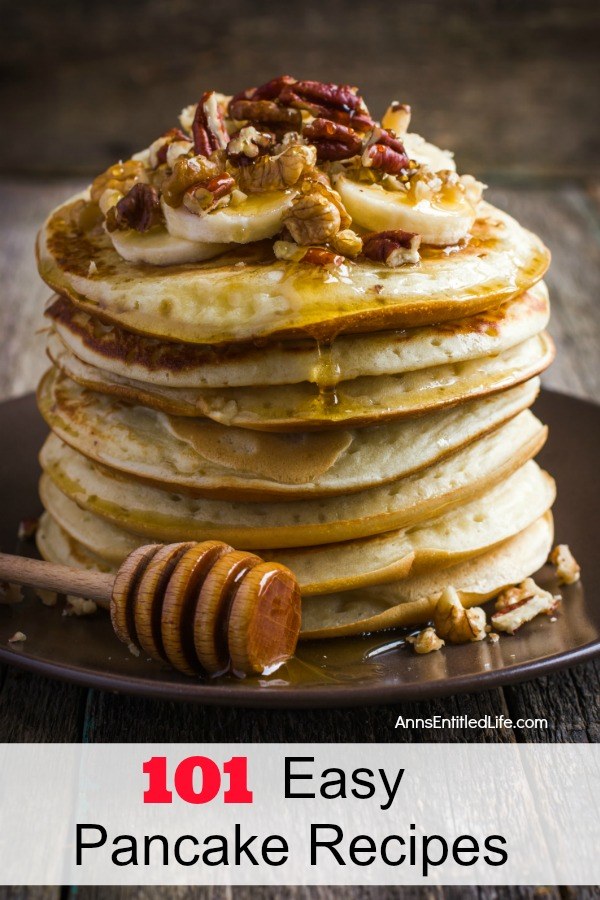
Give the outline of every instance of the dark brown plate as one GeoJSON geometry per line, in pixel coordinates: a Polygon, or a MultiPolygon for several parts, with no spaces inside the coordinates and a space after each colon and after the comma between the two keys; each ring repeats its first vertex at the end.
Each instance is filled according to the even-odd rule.
{"type": "MultiPolygon", "coordinates": [[[[46,608],[30,592],[19,606],[0,606],[0,661],[44,674],[101,689],[213,704],[265,707],[310,707],[363,705],[473,691],[527,679],[589,659],[600,652],[600,558],[597,535],[600,487],[598,472],[598,440],[600,433],[600,406],[544,390],[535,411],[550,427],[551,438],[540,459],[557,480],[559,491],[555,510],[557,541],[569,543],[582,567],[583,583],[563,590],[564,602],[555,623],[543,616],[526,626],[514,637],[504,637],[494,646],[488,642],[445,648],[443,652],[417,657],[396,632],[374,638],[301,644],[298,658],[269,678],[238,681],[223,679],[211,682],[186,678],[145,659],[133,657],[114,637],[107,614],[101,613],[85,618],[63,618],[60,607],[46,608]],[[10,645],[7,639],[18,629],[28,635],[24,644],[10,645]]],[[[0,405],[0,474],[1,494],[0,545],[4,551],[34,554],[32,543],[18,544],[16,537],[19,519],[38,514],[40,506],[37,496],[37,452],[46,433],[31,395],[0,405]]],[[[550,570],[543,570],[538,579],[555,587],[550,570]]]]}

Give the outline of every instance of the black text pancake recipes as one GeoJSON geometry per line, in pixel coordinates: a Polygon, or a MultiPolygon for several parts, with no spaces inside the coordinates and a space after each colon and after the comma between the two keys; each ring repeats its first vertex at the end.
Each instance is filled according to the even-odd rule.
{"type": "MultiPolygon", "coordinates": [[[[39,385],[38,404],[52,431],[41,453],[44,515],[37,534],[39,550],[48,560],[112,572],[142,543],[221,540],[292,568],[302,590],[302,639],[352,635],[411,625],[417,652],[512,631],[541,612],[553,613],[557,601],[529,577],[546,562],[552,546],[554,481],[533,459],[546,440],[546,429],[530,410],[539,388],[538,376],[552,361],[547,290],[542,280],[550,255],[538,238],[482,199],[483,184],[457,172],[452,155],[409,131],[410,107],[394,101],[378,123],[355,87],[281,77],[231,97],[211,91],[183,110],[176,125],[130,159],[117,163],[50,215],[38,238],[39,271],[54,293],[48,304],[48,353],[53,365],[39,385]],[[496,597],[496,611],[477,607],[496,597]]],[[[563,546],[555,557],[563,581],[577,578],[577,565],[563,546]]]]}

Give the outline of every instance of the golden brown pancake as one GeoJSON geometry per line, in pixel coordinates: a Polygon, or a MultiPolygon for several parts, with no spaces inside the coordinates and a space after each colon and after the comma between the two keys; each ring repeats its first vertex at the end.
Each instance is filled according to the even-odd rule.
{"type": "Polygon", "coordinates": [[[420,266],[392,269],[369,260],[347,261],[335,270],[303,262],[288,262],[275,259],[270,241],[244,245],[206,262],[164,268],[127,262],[118,255],[100,223],[86,231],[81,218],[83,199],[80,195],[53,211],[39,234],[37,249],[40,274],[49,286],[87,312],[136,332],[186,343],[217,344],[245,341],[260,338],[310,336],[325,340],[345,332],[364,332],[410,327],[464,317],[494,307],[522,293],[542,278],[549,264],[549,253],[540,240],[508,215],[483,202],[468,244],[450,253],[438,248],[423,248],[420,266]]]}
{"type": "Polygon", "coordinates": [[[69,378],[92,390],[120,397],[131,403],[148,407],[176,416],[207,417],[224,425],[263,431],[286,432],[362,427],[420,415],[510,388],[536,376],[550,364],[554,356],[554,344],[545,331],[495,356],[458,362],[398,375],[356,378],[325,391],[308,382],[290,385],[277,385],[258,388],[194,389],[159,387],[119,377],[84,363],[68,350],[56,335],[49,335],[48,352],[51,359],[69,378]]]}
{"type": "Polygon", "coordinates": [[[468,318],[399,331],[341,335],[327,347],[320,347],[316,341],[308,339],[225,345],[215,347],[177,343],[145,337],[92,317],[64,298],[55,296],[45,313],[68,349],[83,362],[117,376],[161,387],[194,388],[212,388],[294,384],[305,381],[328,384],[364,376],[392,375],[464,360],[485,357],[501,352],[539,333],[547,326],[549,315],[548,291],[544,283],[540,282],[524,294],[498,307],[468,318]]]}
{"type": "MultiPolygon", "coordinates": [[[[554,482],[531,460],[508,478],[481,496],[424,524],[383,534],[375,537],[309,548],[260,551],[261,555],[290,567],[297,576],[304,596],[336,592],[377,585],[397,584],[398,579],[432,573],[483,553],[529,526],[549,509],[555,497],[554,482]]],[[[40,491],[45,507],[60,528],[75,541],[115,566],[142,543],[141,538],[81,508],[60,491],[48,476],[43,475],[40,484],[40,491]]]]}
{"type": "Polygon", "coordinates": [[[536,378],[514,389],[415,419],[388,423],[367,429],[279,434],[228,427],[204,418],[172,417],[142,406],[132,406],[120,399],[84,389],[53,368],[43,378],[38,391],[38,407],[55,434],[74,449],[94,461],[136,479],[197,496],[264,501],[336,495],[354,492],[406,476],[431,465],[505,423],[534,402],[539,386],[536,378]]]}
{"type": "Polygon", "coordinates": [[[90,461],[51,435],[46,442],[40,456],[42,467],[62,491],[79,505],[136,534],[163,541],[218,539],[243,548],[308,546],[357,538],[412,525],[469,501],[502,481],[538,452],[546,439],[546,429],[527,409],[499,428],[448,457],[408,477],[353,494],[276,503],[229,502],[187,496],[139,482],[90,461]]]}

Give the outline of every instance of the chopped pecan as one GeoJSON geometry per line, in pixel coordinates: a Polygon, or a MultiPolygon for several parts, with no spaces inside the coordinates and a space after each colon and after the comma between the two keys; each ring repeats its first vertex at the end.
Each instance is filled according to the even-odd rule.
{"type": "Polygon", "coordinates": [[[276,258],[281,260],[298,262],[302,260],[307,251],[307,248],[301,247],[293,241],[281,240],[276,240],[273,245],[273,251],[276,258]]]}
{"type": "Polygon", "coordinates": [[[343,264],[345,260],[343,256],[334,253],[322,247],[309,247],[304,255],[302,259],[303,262],[321,266],[338,266],[343,264]]]}
{"type": "Polygon", "coordinates": [[[404,135],[408,129],[411,117],[411,106],[394,101],[388,108],[382,118],[381,122],[384,129],[392,131],[399,136],[404,135]]]}
{"type": "Polygon", "coordinates": [[[347,228],[351,221],[343,205],[339,196],[327,183],[320,180],[307,180],[302,186],[302,193],[295,200],[284,218],[284,222],[296,243],[303,245],[325,243],[333,237],[341,229],[347,228]]]}
{"type": "Polygon", "coordinates": [[[117,202],[115,206],[110,208],[107,215],[106,224],[109,231],[121,229],[133,229],[139,232],[145,232],[161,222],[161,211],[158,191],[153,186],[142,183],[136,183],[128,193],[117,202]]]}
{"type": "Polygon", "coordinates": [[[367,147],[362,156],[362,164],[367,168],[373,168],[382,171],[386,173],[395,175],[400,173],[408,167],[409,163],[408,156],[404,153],[399,153],[390,147],[380,143],[376,143],[367,147]]]}
{"type": "Polygon", "coordinates": [[[316,152],[314,148],[308,145],[290,144],[281,152],[274,156],[262,156],[253,163],[240,168],[237,174],[239,186],[244,192],[253,193],[284,189],[293,186],[305,175],[313,169],[316,162],[316,152]]]}
{"type": "Polygon", "coordinates": [[[106,189],[118,190],[122,194],[126,194],[137,182],[147,182],[147,176],[143,162],[131,159],[124,162],[120,162],[110,167],[103,173],[95,178],[90,189],[91,201],[97,203],[106,189]]]}
{"type": "Polygon", "coordinates": [[[572,584],[576,582],[580,579],[580,567],[567,544],[560,544],[555,547],[550,555],[550,561],[556,568],[558,579],[561,584],[572,584]]]}
{"type": "Polygon", "coordinates": [[[229,108],[231,117],[239,121],[247,121],[255,123],[262,123],[274,126],[284,126],[288,130],[300,130],[302,119],[300,110],[292,109],[288,107],[279,105],[271,100],[251,100],[239,99],[231,102],[229,108]]]}
{"type": "Polygon", "coordinates": [[[163,198],[168,205],[174,208],[181,206],[185,192],[194,185],[203,184],[221,173],[221,165],[216,161],[199,155],[190,158],[184,157],[177,159],[174,165],[172,174],[166,178],[162,185],[163,198]]]}
{"type": "Polygon", "coordinates": [[[343,229],[331,238],[330,243],[333,249],[346,257],[353,258],[357,257],[361,253],[363,246],[363,242],[361,238],[357,233],[350,229],[343,229]]]}
{"type": "Polygon", "coordinates": [[[260,131],[253,126],[245,126],[236,134],[231,137],[227,149],[227,154],[230,159],[235,162],[243,162],[246,160],[253,160],[271,150],[275,143],[275,137],[273,133],[260,131]]]}
{"type": "Polygon", "coordinates": [[[229,140],[229,135],[225,127],[223,115],[219,106],[217,94],[214,90],[203,94],[196,108],[194,119],[192,125],[192,131],[195,153],[207,157],[217,150],[226,148],[229,140]]]}
{"type": "Polygon", "coordinates": [[[327,174],[314,172],[308,175],[301,187],[303,193],[310,193],[316,191],[322,195],[336,206],[340,215],[340,230],[349,228],[352,220],[345,208],[338,192],[333,188],[327,174]]]}
{"type": "Polygon", "coordinates": [[[495,604],[496,610],[491,618],[492,625],[498,630],[512,634],[524,624],[540,614],[552,615],[558,607],[560,599],[539,587],[532,578],[528,578],[518,586],[507,589],[500,594],[495,604]]]}
{"type": "Polygon", "coordinates": [[[39,518],[24,518],[19,522],[17,535],[19,540],[24,540],[31,539],[36,534],[39,524],[39,518]]]}
{"type": "Polygon", "coordinates": [[[284,222],[293,238],[298,244],[305,245],[315,243],[324,243],[334,235],[340,228],[340,215],[336,205],[319,193],[315,192],[297,197],[285,218],[284,222]]]}
{"type": "Polygon", "coordinates": [[[422,236],[399,230],[391,230],[371,234],[363,239],[363,252],[366,257],[377,262],[381,262],[390,267],[395,267],[406,264],[416,264],[419,260],[419,248],[422,236]]]}
{"type": "Polygon", "coordinates": [[[194,186],[188,189],[183,196],[183,204],[190,211],[198,215],[202,215],[207,213],[214,209],[217,205],[223,205],[220,201],[229,196],[235,186],[235,181],[231,176],[225,173],[221,173],[204,184],[194,186]]]}
{"type": "Polygon", "coordinates": [[[433,615],[435,630],[440,637],[453,644],[484,640],[486,636],[486,615],[483,609],[476,607],[467,609],[463,606],[455,587],[447,586],[437,600],[433,615]]]}
{"type": "Polygon", "coordinates": [[[310,263],[310,264],[322,266],[340,266],[344,261],[344,257],[334,253],[327,249],[322,247],[302,247],[295,243],[290,241],[279,240],[274,243],[273,248],[276,258],[287,261],[310,263]]]}
{"type": "Polygon", "coordinates": [[[16,631],[8,640],[9,643],[21,643],[26,641],[27,637],[25,633],[21,631],[16,631]]]}
{"type": "Polygon", "coordinates": [[[178,128],[172,128],[161,136],[150,145],[149,150],[149,163],[153,169],[167,161],[167,151],[171,144],[184,142],[188,146],[188,150],[192,148],[188,135],[178,128]]]}
{"type": "Polygon", "coordinates": [[[304,128],[303,136],[316,147],[318,160],[338,160],[350,158],[358,153],[362,146],[362,140],[353,128],[336,123],[324,118],[316,118],[304,128]]]}
{"type": "Polygon", "coordinates": [[[362,156],[362,165],[366,168],[372,168],[393,175],[398,174],[409,167],[410,161],[403,144],[394,134],[382,128],[374,127],[362,156]]]}
{"type": "Polygon", "coordinates": [[[445,645],[445,641],[440,638],[433,627],[427,627],[416,634],[407,638],[407,643],[412,644],[413,648],[416,653],[421,655],[436,651],[440,649],[445,645]]]}

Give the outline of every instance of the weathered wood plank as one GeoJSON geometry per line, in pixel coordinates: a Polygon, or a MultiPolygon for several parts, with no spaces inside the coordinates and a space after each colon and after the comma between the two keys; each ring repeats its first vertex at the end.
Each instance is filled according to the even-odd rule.
{"type": "Polygon", "coordinates": [[[4,742],[76,742],[81,739],[86,693],[83,689],[21,671],[13,668],[7,668],[0,692],[0,739],[4,742]]]}
{"type": "Polygon", "coordinates": [[[44,886],[35,887],[13,886],[11,887],[0,887],[0,900],[60,900],[61,896],[61,887],[44,886]]]}
{"type": "Polygon", "coordinates": [[[527,742],[600,742],[600,663],[595,660],[585,665],[516,686],[507,686],[504,690],[508,709],[513,719],[542,717],[548,719],[548,729],[525,729],[518,733],[518,739],[527,742]]]}
{"type": "MultiPolygon", "coordinates": [[[[325,886],[306,887],[296,886],[283,888],[261,887],[189,887],[149,888],[85,887],[77,889],[71,896],[80,900],[156,900],[167,896],[176,900],[261,900],[278,900],[284,896],[290,900],[367,900],[442,900],[541,900],[559,900],[561,893],[559,888],[517,887],[493,887],[489,888],[465,887],[450,888],[446,887],[399,887],[367,886],[356,888],[325,886]]],[[[569,900],[574,899],[578,894],[569,894],[569,900]]],[[[592,895],[587,895],[584,900],[591,900],[592,895]]]]}
{"type": "Polygon", "coordinates": [[[129,742],[187,741],[192,742],[303,742],[307,743],[364,741],[369,742],[463,741],[474,740],[491,742],[515,740],[511,732],[492,729],[475,731],[462,727],[439,729],[420,727],[410,729],[394,727],[398,716],[413,719],[422,718],[464,716],[480,718],[487,714],[494,716],[507,713],[502,691],[496,690],[478,694],[457,696],[437,700],[358,709],[304,710],[251,710],[187,705],[93,691],[88,706],[85,739],[94,742],[118,741],[129,742]]]}
{"type": "Polygon", "coordinates": [[[269,0],[219,2],[183,0],[174,5],[145,0],[130,4],[110,4],[97,0],[71,0],[56,17],[42,0],[7,5],[3,19],[3,85],[0,91],[8,139],[0,144],[0,167],[5,171],[46,172],[94,171],[144,145],[173,124],[176,112],[209,88],[233,92],[289,71],[301,77],[360,84],[372,110],[379,115],[394,97],[414,105],[416,129],[455,149],[463,167],[475,171],[543,172],[561,177],[599,172],[598,136],[593,113],[599,73],[597,46],[599,8],[588,0],[538,0],[500,5],[494,0],[472,3],[437,0],[407,5],[377,0],[362,4],[331,0],[326,4],[296,0],[280,5],[275,16],[269,0]]]}

